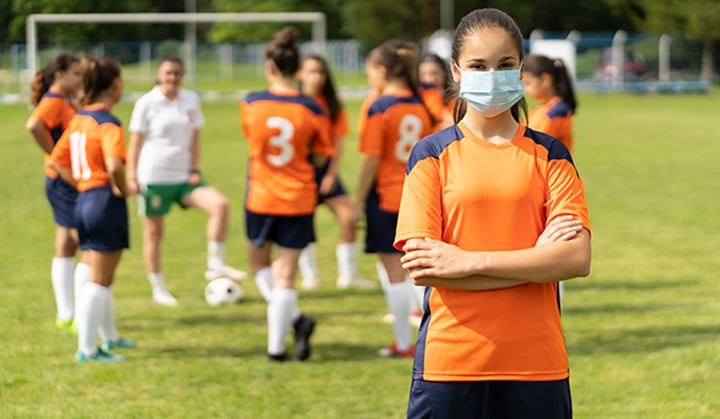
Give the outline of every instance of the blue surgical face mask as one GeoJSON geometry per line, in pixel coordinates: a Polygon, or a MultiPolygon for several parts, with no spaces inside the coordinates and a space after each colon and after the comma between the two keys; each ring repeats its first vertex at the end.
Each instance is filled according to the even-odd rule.
{"type": "Polygon", "coordinates": [[[455,64],[462,76],[459,96],[485,117],[490,118],[494,117],[509,109],[523,97],[523,87],[520,80],[521,74],[520,69],[496,71],[463,71],[455,64]]]}

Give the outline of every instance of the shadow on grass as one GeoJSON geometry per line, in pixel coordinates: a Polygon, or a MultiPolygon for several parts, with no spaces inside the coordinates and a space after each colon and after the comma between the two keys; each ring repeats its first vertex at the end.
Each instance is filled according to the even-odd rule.
{"type": "Polygon", "coordinates": [[[600,330],[588,332],[578,332],[568,344],[568,351],[570,355],[583,355],[617,353],[650,353],[662,351],[667,349],[695,345],[716,340],[720,334],[720,324],[716,325],[706,325],[700,326],[686,325],[663,327],[649,327],[634,329],[629,328],[613,330],[600,330]]]}

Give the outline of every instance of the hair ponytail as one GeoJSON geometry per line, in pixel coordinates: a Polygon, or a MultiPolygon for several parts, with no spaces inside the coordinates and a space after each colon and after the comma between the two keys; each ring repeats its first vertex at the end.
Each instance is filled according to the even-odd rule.
{"type": "Polygon", "coordinates": [[[45,93],[47,93],[50,88],[55,81],[55,74],[58,70],[64,72],[68,70],[72,64],[81,62],[78,58],[68,53],[61,53],[52,58],[45,67],[42,68],[37,71],[31,83],[31,89],[30,100],[31,104],[36,105],[45,93]]]}
{"type": "Polygon", "coordinates": [[[537,77],[541,77],[544,74],[549,75],[556,95],[560,97],[571,109],[575,113],[578,105],[571,78],[563,60],[559,59],[552,59],[543,55],[531,55],[527,57],[523,70],[537,77]]]}

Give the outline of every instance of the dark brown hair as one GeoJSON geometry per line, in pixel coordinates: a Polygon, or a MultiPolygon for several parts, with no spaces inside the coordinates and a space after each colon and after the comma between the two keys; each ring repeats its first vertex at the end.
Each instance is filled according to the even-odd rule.
{"type": "MultiPolygon", "coordinates": [[[[492,8],[485,8],[472,11],[462,18],[455,30],[452,46],[452,59],[458,64],[460,51],[467,37],[471,36],[476,31],[488,28],[499,28],[504,30],[512,40],[518,52],[520,62],[522,62],[524,57],[523,36],[521,31],[513,19],[507,14],[500,10],[492,8]]],[[[514,119],[518,122],[527,117],[527,103],[524,97],[511,107],[511,113],[514,119]]],[[[467,109],[467,103],[459,97],[454,106],[454,120],[456,123],[464,117],[467,109]]]]}
{"type": "Polygon", "coordinates": [[[368,57],[368,62],[374,65],[386,68],[386,79],[402,78],[411,91],[412,95],[420,99],[428,114],[433,126],[437,122],[423,101],[419,91],[416,67],[418,49],[416,45],[410,42],[399,40],[392,40],[384,43],[372,50],[368,57]]]}
{"type": "Polygon", "coordinates": [[[287,77],[295,75],[299,68],[299,49],[297,43],[299,36],[298,31],[292,27],[286,27],[275,34],[266,48],[265,57],[273,61],[276,66],[283,76],[287,77]]]}
{"type": "Polygon", "coordinates": [[[119,62],[113,59],[104,57],[97,59],[88,59],[84,66],[83,77],[84,103],[91,104],[98,100],[100,95],[109,89],[113,85],[114,81],[121,76],[121,66],[119,62]]]}
{"type": "Polygon", "coordinates": [[[336,91],[331,73],[330,72],[327,62],[322,56],[315,54],[311,54],[304,57],[303,62],[310,61],[316,61],[320,64],[325,75],[325,82],[322,87],[321,92],[322,96],[327,104],[330,118],[332,122],[335,122],[342,106],[336,91]]]}
{"type": "Polygon", "coordinates": [[[31,93],[30,98],[31,104],[36,105],[40,99],[49,89],[55,80],[55,73],[58,71],[67,71],[73,63],[80,63],[79,59],[73,55],[68,53],[61,53],[50,60],[46,66],[36,72],[35,77],[31,83],[31,93]]]}
{"type": "Polygon", "coordinates": [[[530,55],[526,58],[523,70],[539,78],[544,74],[548,74],[551,79],[555,94],[561,98],[571,109],[574,114],[578,106],[571,79],[563,60],[559,59],[552,59],[543,55],[530,55]]]}
{"type": "Polygon", "coordinates": [[[421,58],[418,65],[418,70],[420,65],[426,63],[430,63],[434,64],[439,67],[442,72],[444,77],[444,81],[443,85],[438,87],[442,91],[445,103],[446,104],[450,102],[453,96],[447,94],[450,86],[451,78],[447,61],[442,58],[438,55],[434,53],[425,53],[421,58]]]}

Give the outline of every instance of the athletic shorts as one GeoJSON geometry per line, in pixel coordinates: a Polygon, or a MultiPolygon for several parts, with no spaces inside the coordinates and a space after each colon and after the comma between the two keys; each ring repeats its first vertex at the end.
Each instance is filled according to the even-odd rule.
{"type": "Polygon", "coordinates": [[[379,208],[379,198],[374,187],[365,201],[366,223],[366,230],[365,253],[401,253],[393,247],[398,219],[398,213],[385,211],[379,208]]]}
{"type": "Polygon", "coordinates": [[[146,185],[144,192],[138,196],[138,211],[140,215],[153,216],[163,216],[169,213],[172,203],[177,203],[183,209],[187,208],[182,202],[183,198],[199,187],[207,186],[207,183],[201,181],[193,186],[186,182],[171,184],[150,184],[146,185]]]}
{"type": "Polygon", "coordinates": [[[572,419],[572,411],[569,380],[533,382],[503,381],[463,382],[431,382],[414,379],[411,388],[407,414],[407,418],[462,419],[490,418],[515,419],[572,419]]]}
{"type": "MultiPolygon", "coordinates": [[[[335,175],[335,186],[329,193],[322,195],[318,194],[318,204],[322,204],[325,200],[339,196],[347,196],[347,191],[339,176],[335,175]]],[[[329,168],[330,164],[330,159],[321,167],[315,167],[315,176],[316,182],[319,187],[329,168]]]]}
{"type": "Polygon", "coordinates": [[[110,186],[102,186],[79,193],[75,210],[75,220],[77,227],[81,249],[108,252],[129,248],[129,228],[127,207],[125,198],[118,197],[112,194],[110,186]]]}
{"type": "Polygon", "coordinates": [[[46,176],[45,189],[46,195],[52,209],[55,222],[57,225],[68,228],[75,228],[74,216],[74,212],[78,191],[72,186],[67,183],[59,176],[56,178],[46,176]]]}
{"type": "Polygon", "coordinates": [[[266,241],[277,243],[280,246],[293,249],[302,249],[315,240],[314,226],[313,222],[314,214],[295,216],[284,216],[257,214],[246,209],[246,231],[248,239],[257,247],[262,247],[266,241]]]}

